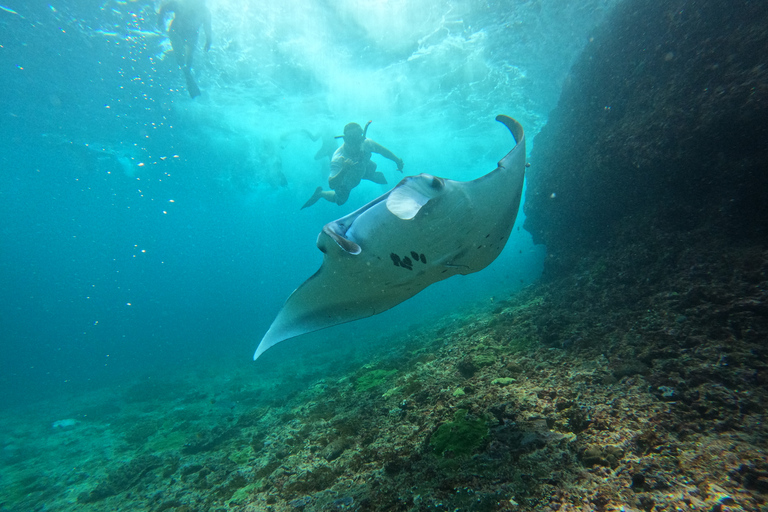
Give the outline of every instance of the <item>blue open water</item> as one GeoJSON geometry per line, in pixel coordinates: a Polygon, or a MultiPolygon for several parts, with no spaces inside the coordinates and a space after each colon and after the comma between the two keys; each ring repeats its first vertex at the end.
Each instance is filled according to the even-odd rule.
{"type": "Polygon", "coordinates": [[[526,231],[517,228],[501,257],[482,273],[446,280],[383,315],[279,344],[256,363],[249,363],[253,350],[289,293],[318,268],[322,259],[314,240],[324,224],[354,210],[391,188],[401,177],[391,162],[374,156],[390,185],[361,184],[342,207],[323,202],[307,210],[299,209],[317,185],[326,185],[327,161],[313,159],[321,144],[302,133],[340,133],[346,122],[374,120],[367,135],[405,159],[405,175],[424,172],[455,179],[472,179],[490,171],[514,144],[506,130],[492,119],[500,112],[517,118],[527,130],[529,146],[554,106],[572,61],[589,40],[590,32],[612,3],[608,0],[464,1],[434,0],[368,1],[291,0],[275,3],[229,0],[211,0],[214,44],[207,55],[198,48],[194,68],[203,95],[191,100],[165,35],[156,30],[157,3],[140,1],[88,0],[73,2],[4,1],[0,13],[0,293],[0,382],[3,404],[20,404],[96,386],[116,385],[133,375],[158,373],[226,358],[252,365],[254,374],[280,363],[289,368],[309,344],[331,352],[373,333],[384,336],[509,295],[537,278],[544,250],[533,246],[526,231]]]}

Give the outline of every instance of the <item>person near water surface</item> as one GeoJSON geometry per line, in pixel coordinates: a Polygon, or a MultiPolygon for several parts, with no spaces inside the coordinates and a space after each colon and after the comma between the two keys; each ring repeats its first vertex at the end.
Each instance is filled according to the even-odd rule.
{"type": "Polygon", "coordinates": [[[365,130],[358,123],[350,123],[345,126],[343,138],[344,142],[334,153],[331,161],[329,183],[330,190],[326,191],[322,187],[318,187],[308,201],[303,205],[302,209],[311,206],[321,199],[340,205],[344,204],[348,199],[351,191],[364,179],[380,184],[386,184],[387,180],[382,172],[376,170],[377,164],[371,160],[372,153],[377,153],[395,162],[398,171],[403,172],[403,161],[388,149],[374,141],[366,138],[367,124],[365,130]]]}
{"type": "Polygon", "coordinates": [[[206,37],[204,51],[209,51],[211,44],[211,14],[204,0],[170,0],[163,3],[160,9],[157,22],[159,28],[163,30],[165,26],[165,19],[169,12],[173,12],[174,16],[168,32],[174,54],[185,76],[189,93],[192,99],[202,94],[191,72],[192,59],[197,44],[199,29],[203,27],[206,37]]]}

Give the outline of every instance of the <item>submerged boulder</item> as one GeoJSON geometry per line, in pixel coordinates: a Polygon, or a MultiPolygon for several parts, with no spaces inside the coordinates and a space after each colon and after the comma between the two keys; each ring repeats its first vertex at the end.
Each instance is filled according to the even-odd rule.
{"type": "Polygon", "coordinates": [[[577,61],[565,83],[559,103],[535,141],[528,178],[525,228],[532,233],[535,242],[547,244],[549,256],[545,272],[550,275],[565,271],[587,251],[609,244],[617,232],[644,229],[671,231],[706,230],[735,238],[768,239],[768,172],[768,64],[768,3],[743,0],[724,2],[717,0],[627,0],[615,8],[577,61]]]}

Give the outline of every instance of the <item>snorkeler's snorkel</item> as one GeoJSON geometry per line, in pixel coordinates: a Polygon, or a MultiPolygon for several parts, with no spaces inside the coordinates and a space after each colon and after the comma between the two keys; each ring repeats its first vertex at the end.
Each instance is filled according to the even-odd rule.
{"type": "MultiPolygon", "coordinates": [[[[362,139],[364,140],[366,139],[367,131],[369,126],[372,122],[372,120],[369,120],[366,124],[363,130],[362,139]]],[[[340,136],[334,136],[334,139],[342,139],[346,136],[342,135],[338,135],[340,136]]]]}

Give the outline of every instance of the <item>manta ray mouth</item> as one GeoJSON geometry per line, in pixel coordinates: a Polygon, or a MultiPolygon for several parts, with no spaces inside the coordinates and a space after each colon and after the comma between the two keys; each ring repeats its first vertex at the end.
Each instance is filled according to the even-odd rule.
{"type": "MultiPolygon", "coordinates": [[[[362,250],[360,246],[354,242],[346,238],[345,237],[347,230],[339,223],[334,222],[324,225],[322,232],[329,236],[338,246],[346,252],[352,255],[360,254],[362,250]]],[[[320,251],[326,252],[322,247],[320,251]]]]}

